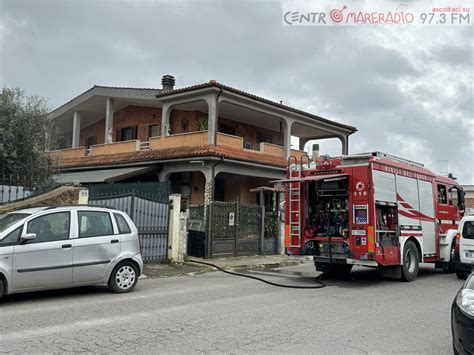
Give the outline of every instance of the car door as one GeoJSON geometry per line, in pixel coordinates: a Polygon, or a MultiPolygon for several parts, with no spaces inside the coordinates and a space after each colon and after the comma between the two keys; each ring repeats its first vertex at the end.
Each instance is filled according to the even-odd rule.
{"type": "Polygon", "coordinates": [[[114,228],[111,215],[108,211],[92,210],[77,210],[78,226],[78,237],[75,241],[73,260],[73,280],[74,284],[94,283],[105,281],[109,264],[115,260],[120,254],[121,247],[119,236],[114,234],[114,228]]]}
{"type": "Polygon", "coordinates": [[[460,258],[461,262],[466,264],[470,264],[474,263],[474,220],[464,220],[459,229],[460,233],[460,258]]]}
{"type": "Polygon", "coordinates": [[[73,241],[69,239],[71,230],[71,213],[67,211],[44,213],[27,221],[23,230],[22,235],[32,233],[37,234],[35,239],[22,242],[14,246],[13,253],[13,289],[18,290],[57,287],[61,287],[71,285],[72,281],[72,259],[73,241]]]}

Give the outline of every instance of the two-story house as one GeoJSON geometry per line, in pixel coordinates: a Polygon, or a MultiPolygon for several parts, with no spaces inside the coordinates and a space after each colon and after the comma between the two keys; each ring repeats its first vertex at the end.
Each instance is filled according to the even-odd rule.
{"type": "Polygon", "coordinates": [[[95,86],[51,112],[51,117],[55,120],[63,135],[60,150],[50,152],[59,169],[58,181],[65,183],[83,183],[147,181],[171,181],[173,191],[180,193],[190,204],[203,204],[213,200],[255,203],[256,195],[251,189],[260,186],[273,186],[269,181],[284,178],[288,159],[291,155],[299,157],[303,154],[304,144],[310,140],[337,138],[341,141],[341,154],[348,154],[349,135],[357,131],[354,127],[332,121],[219,83],[213,80],[202,84],[176,89],[174,77],[167,75],[162,78],[162,89],[132,88],[95,86]],[[299,137],[299,149],[291,149],[291,137],[299,137]]]}

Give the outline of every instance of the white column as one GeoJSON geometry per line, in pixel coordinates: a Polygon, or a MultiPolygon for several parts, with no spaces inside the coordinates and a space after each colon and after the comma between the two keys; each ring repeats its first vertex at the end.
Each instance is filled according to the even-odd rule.
{"type": "Polygon", "coordinates": [[[73,116],[73,122],[72,141],[72,148],[76,148],[80,146],[80,138],[81,116],[80,112],[76,111],[74,111],[73,116]]]}
{"type": "Polygon", "coordinates": [[[286,119],[284,121],[284,142],[283,142],[285,158],[288,159],[291,154],[291,134],[292,120],[286,119]]]}
{"type": "Polygon", "coordinates": [[[216,137],[218,118],[218,104],[217,95],[213,95],[213,96],[209,98],[206,100],[208,105],[208,144],[215,145],[216,143],[216,137]]]}
{"type": "Polygon", "coordinates": [[[112,140],[113,134],[113,124],[114,104],[114,100],[111,98],[107,98],[106,103],[106,108],[105,129],[105,136],[104,141],[107,145],[107,143],[112,143],[113,139],[112,140]]]}
{"type": "Polygon", "coordinates": [[[168,244],[168,249],[167,256],[170,261],[175,262],[182,262],[182,255],[179,254],[180,248],[180,217],[181,199],[181,195],[177,194],[171,194],[169,197],[170,202],[169,219],[168,244]]]}
{"type": "Polygon", "coordinates": [[[161,137],[169,135],[169,127],[170,115],[172,108],[170,104],[166,103],[164,103],[162,107],[161,127],[161,137]]]}

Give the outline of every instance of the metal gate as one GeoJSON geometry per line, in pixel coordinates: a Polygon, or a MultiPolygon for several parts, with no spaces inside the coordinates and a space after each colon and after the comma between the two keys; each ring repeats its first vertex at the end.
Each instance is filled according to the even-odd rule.
{"type": "Polygon", "coordinates": [[[168,183],[129,183],[101,184],[91,185],[89,188],[89,201],[91,205],[96,205],[112,207],[125,212],[131,217],[138,229],[143,245],[142,256],[145,261],[165,261],[167,256],[168,238],[169,196],[170,188],[168,183]]]}
{"type": "Polygon", "coordinates": [[[209,257],[228,256],[254,255],[259,253],[260,249],[259,247],[261,231],[261,208],[258,206],[253,206],[243,205],[237,202],[214,202],[208,206],[207,245],[207,254],[209,257]]]}

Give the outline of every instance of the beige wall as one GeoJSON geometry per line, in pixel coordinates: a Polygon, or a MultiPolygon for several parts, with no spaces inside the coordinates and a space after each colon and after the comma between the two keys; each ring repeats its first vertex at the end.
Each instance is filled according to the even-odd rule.
{"type": "Polygon", "coordinates": [[[150,139],[150,149],[157,149],[176,148],[183,147],[198,146],[207,145],[208,134],[206,130],[202,132],[196,132],[186,133],[161,137],[155,137],[150,139]]]}
{"type": "Polygon", "coordinates": [[[119,142],[108,144],[94,145],[90,147],[90,154],[91,156],[107,154],[123,153],[130,152],[134,152],[139,150],[139,144],[138,140],[133,140],[129,141],[119,142]]]}
{"type": "Polygon", "coordinates": [[[48,155],[54,160],[59,159],[79,158],[84,156],[85,154],[85,147],[78,147],[80,148],[75,148],[60,150],[52,151],[48,152],[48,155]]]}

